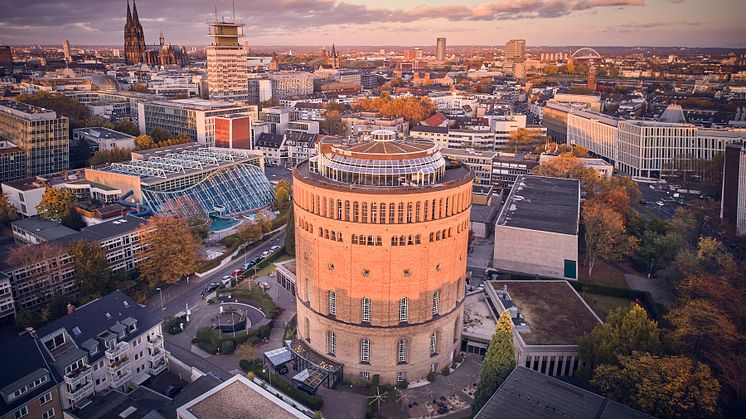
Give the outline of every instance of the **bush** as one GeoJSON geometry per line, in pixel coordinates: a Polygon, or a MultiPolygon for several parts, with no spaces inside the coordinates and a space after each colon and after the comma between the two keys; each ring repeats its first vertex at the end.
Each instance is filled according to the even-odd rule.
{"type": "Polygon", "coordinates": [[[459,352],[454,359],[454,360],[456,363],[460,363],[463,362],[463,355],[459,352]]]}
{"type": "Polygon", "coordinates": [[[241,359],[239,362],[239,366],[243,371],[248,372],[256,370],[257,368],[260,369],[262,368],[262,362],[259,360],[253,360],[241,359]]]}
{"type": "Polygon", "coordinates": [[[294,316],[290,319],[286,325],[283,337],[283,339],[288,340],[294,339],[296,337],[297,333],[297,315],[292,315],[294,316]]]}
{"type": "Polygon", "coordinates": [[[208,342],[201,341],[197,341],[196,345],[201,349],[206,352],[214,355],[215,354],[217,353],[217,346],[212,344],[208,342]]]}
{"type": "Polygon", "coordinates": [[[175,335],[183,332],[180,326],[181,323],[187,324],[185,315],[180,317],[170,318],[165,321],[166,327],[166,332],[171,335],[175,335]]]}
{"type": "Polygon", "coordinates": [[[232,354],[235,350],[235,344],[233,340],[224,340],[221,344],[221,352],[224,354],[232,354]]]}
{"type": "Polygon", "coordinates": [[[249,371],[247,374],[247,378],[251,381],[254,381],[255,377],[255,374],[253,372],[249,371]]]}
{"type": "Polygon", "coordinates": [[[271,328],[267,325],[265,325],[258,328],[258,330],[257,337],[261,339],[269,338],[271,332],[271,328]]]}
{"type": "Polygon", "coordinates": [[[260,287],[254,287],[250,289],[242,288],[231,288],[219,289],[220,296],[222,295],[230,293],[232,297],[247,299],[261,307],[262,310],[266,317],[272,319],[276,318],[279,313],[279,309],[270,296],[265,293],[260,287]]]}
{"type": "MultiPolygon", "coordinates": [[[[297,389],[281,378],[275,378],[272,382],[272,386],[289,397],[301,403],[312,410],[321,410],[324,403],[323,399],[318,396],[312,396],[305,392],[297,389]]],[[[251,371],[257,376],[265,381],[269,381],[268,373],[262,371],[261,360],[257,363],[252,365],[251,371]]]]}
{"type": "Polygon", "coordinates": [[[398,383],[398,387],[401,389],[407,389],[409,384],[407,380],[404,380],[398,383]]]}
{"type": "Polygon", "coordinates": [[[203,327],[198,330],[195,338],[197,342],[204,342],[209,343],[217,348],[219,346],[221,341],[220,337],[220,333],[218,330],[208,327],[203,327]]]}
{"type": "Polygon", "coordinates": [[[426,377],[429,382],[434,382],[435,380],[435,373],[433,372],[429,372],[426,377]]]}
{"type": "Polygon", "coordinates": [[[450,366],[446,365],[448,366],[443,367],[443,370],[442,368],[441,372],[443,376],[447,376],[449,375],[451,371],[450,370],[450,366]]]}

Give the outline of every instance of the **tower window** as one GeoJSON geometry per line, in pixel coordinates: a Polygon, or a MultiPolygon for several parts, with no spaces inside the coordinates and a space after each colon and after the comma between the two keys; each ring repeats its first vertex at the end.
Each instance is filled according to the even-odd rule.
{"type": "Polygon", "coordinates": [[[362,300],[361,305],[361,321],[364,322],[370,322],[371,312],[371,302],[370,298],[366,297],[365,296],[362,300]]]}
{"type": "Polygon", "coordinates": [[[408,298],[403,296],[400,300],[400,322],[407,322],[408,320],[408,298]]]}

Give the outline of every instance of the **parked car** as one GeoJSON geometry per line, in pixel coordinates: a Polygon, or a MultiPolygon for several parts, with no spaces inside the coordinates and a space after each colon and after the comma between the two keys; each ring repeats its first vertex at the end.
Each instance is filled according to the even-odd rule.
{"type": "Polygon", "coordinates": [[[265,282],[263,282],[259,284],[262,289],[267,290],[271,287],[270,286],[269,283],[265,282]]]}
{"type": "Polygon", "coordinates": [[[255,264],[259,263],[262,259],[262,256],[258,256],[256,257],[251,261],[255,264]]]}
{"type": "Polygon", "coordinates": [[[227,286],[229,286],[230,285],[233,278],[231,275],[224,275],[221,279],[222,285],[227,286]]]}
{"type": "Polygon", "coordinates": [[[281,375],[283,375],[287,373],[288,371],[288,367],[283,364],[276,368],[276,372],[281,375]]]}
{"type": "Polygon", "coordinates": [[[644,205],[648,204],[648,201],[644,199],[642,199],[638,202],[640,202],[640,204],[644,205]]]}
{"type": "Polygon", "coordinates": [[[182,385],[174,384],[175,385],[170,385],[166,388],[165,393],[166,396],[172,398],[179,394],[183,388],[183,386],[182,385]]]}
{"type": "Polygon", "coordinates": [[[250,261],[248,262],[243,264],[243,269],[246,270],[250,269],[251,268],[255,265],[255,263],[254,261],[250,261]]]}
{"type": "Polygon", "coordinates": [[[232,273],[231,275],[233,276],[237,276],[242,274],[243,272],[243,270],[241,269],[235,269],[232,273]]]}
{"type": "Polygon", "coordinates": [[[205,288],[205,292],[208,293],[214,291],[221,286],[221,283],[217,282],[210,282],[205,288]]]}
{"type": "Polygon", "coordinates": [[[275,245],[271,247],[270,250],[271,251],[273,252],[279,250],[280,248],[280,246],[279,245],[275,245]]]}
{"type": "Polygon", "coordinates": [[[265,251],[261,254],[262,258],[264,258],[268,257],[271,253],[270,251],[265,251]]]}
{"type": "Polygon", "coordinates": [[[663,207],[665,204],[661,201],[657,201],[656,204],[657,205],[661,207],[663,207]]]}

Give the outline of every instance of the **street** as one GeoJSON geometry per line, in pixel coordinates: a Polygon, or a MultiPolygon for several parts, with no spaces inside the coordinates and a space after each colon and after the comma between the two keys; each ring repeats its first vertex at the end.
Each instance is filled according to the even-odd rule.
{"type": "Polygon", "coordinates": [[[146,309],[161,319],[165,319],[178,313],[184,311],[187,303],[192,307],[198,304],[202,298],[201,294],[206,284],[215,281],[219,281],[224,275],[230,275],[236,268],[241,268],[245,260],[250,260],[268,250],[274,245],[280,245],[284,244],[285,230],[272,234],[262,242],[258,243],[244,255],[226,264],[210,275],[200,278],[194,276],[188,282],[180,282],[162,290],[162,307],[160,292],[153,295],[145,304],[146,309]]]}

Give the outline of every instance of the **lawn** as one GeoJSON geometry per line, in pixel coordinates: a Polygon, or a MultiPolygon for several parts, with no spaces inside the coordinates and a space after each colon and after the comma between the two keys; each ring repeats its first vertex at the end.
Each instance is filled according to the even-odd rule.
{"type": "Polygon", "coordinates": [[[266,266],[257,272],[257,276],[267,276],[272,272],[275,270],[275,265],[273,264],[293,259],[295,258],[286,254],[283,254],[277,258],[274,262],[266,266]]]}
{"type": "Polygon", "coordinates": [[[600,260],[597,260],[593,272],[593,278],[588,278],[588,269],[584,262],[585,256],[581,253],[579,256],[580,261],[578,269],[578,279],[582,282],[587,282],[617,288],[629,289],[629,286],[626,281],[623,273],[619,269],[600,260]]]}
{"type": "Polygon", "coordinates": [[[606,317],[611,310],[620,307],[627,307],[634,301],[628,299],[591,293],[587,292],[581,292],[580,295],[600,318],[605,321],[606,317]]]}

